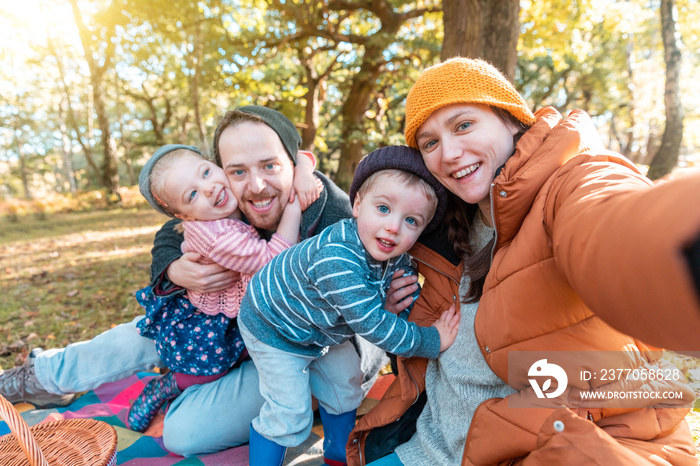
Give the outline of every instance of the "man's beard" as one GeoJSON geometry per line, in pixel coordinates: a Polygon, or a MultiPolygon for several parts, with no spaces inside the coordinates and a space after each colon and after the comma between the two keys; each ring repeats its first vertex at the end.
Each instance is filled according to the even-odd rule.
{"type": "Polygon", "coordinates": [[[245,196],[245,201],[241,203],[240,208],[250,224],[255,228],[270,231],[275,231],[279,225],[284,209],[282,208],[280,200],[280,193],[277,191],[264,191],[253,196],[245,196]],[[256,211],[250,202],[265,199],[271,199],[271,203],[274,204],[273,209],[267,212],[263,213],[256,211]]]}

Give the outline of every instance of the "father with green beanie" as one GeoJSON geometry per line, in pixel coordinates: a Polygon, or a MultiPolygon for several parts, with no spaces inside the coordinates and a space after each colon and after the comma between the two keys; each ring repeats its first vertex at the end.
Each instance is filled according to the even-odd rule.
{"type": "MultiPolygon", "coordinates": [[[[217,162],[225,170],[240,209],[249,223],[259,229],[263,237],[275,231],[290,195],[301,138],[292,122],[276,110],[252,105],[227,112],[216,129],[214,140],[214,153],[217,162]]],[[[140,336],[135,324],[144,316],[139,316],[131,322],[119,325],[88,341],[72,344],[65,348],[46,350],[35,349],[23,366],[0,373],[0,393],[12,402],[27,401],[41,407],[64,405],[72,400],[72,394],[93,389],[104,383],[114,381],[162,365],[152,340],[140,336]]],[[[258,374],[251,360],[246,359],[238,362],[227,375],[212,383],[189,387],[169,407],[164,420],[163,440],[166,448],[176,454],[191,456],[215,452],[248,442],[250,421],[257,415],[263,400],[259,393],[258,374]]],[[[173,228],[180,220],[174,219],[166,223],[156,235],[152,252],[151,285],[155,292],[165,295],[184,292],[185,288],[207,293],[228,287],[233,279],[233,272],[215,264],[200,264],[196,253],[181,254],[182,235],[173,228]]],[[[348,196],[323,174],[315,172],[323,187],[319,198],[303,212],[299,239],[314,236],[327,226],[352,215],[348,196]]],[[[363,385],[366,394],[381,367],[388,362],[385,354],[362,339],[355,342],[366,379],[363,385]]]]}

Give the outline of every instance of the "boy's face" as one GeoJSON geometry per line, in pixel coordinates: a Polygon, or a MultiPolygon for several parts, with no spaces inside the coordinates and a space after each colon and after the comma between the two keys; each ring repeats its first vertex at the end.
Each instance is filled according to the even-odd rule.
{"type": "Polygon", "coordinates": [[[167,171],[164,176],[164,192],[168,193],[167,202],[173,209],[179,213],[177,216],[185,220],[215,220],[229,217],[237,210],[238,202],[232,193],[226,176],[223,170],[215,164],[204,159],[194,154],[186,154],[177,160],[167,171]]]}
{"type": "Polygon", "coordinates": [[[407,252],[414,244],[431,219],[434,213],[433,207],[426,197],[421,187],[399,182],[389,175],[384,175],[377,178],[371,187],[362,196],[358,194],[355,198],[353,208],[353,215],[357,220],[359,235],[364,247],[375,260],[384,261],[407,252]]]}
{"type": "Polygon", "coordinates": [[[272,231],[277,229],[291,192],[294,175],[294,167],[277,133],[264,123],[246,122],[226,128],[220,136],[219,145],[220,156],[223,168],[240,203],[239,208],[245,215],[250,224],[257,228],[272,231]]]}

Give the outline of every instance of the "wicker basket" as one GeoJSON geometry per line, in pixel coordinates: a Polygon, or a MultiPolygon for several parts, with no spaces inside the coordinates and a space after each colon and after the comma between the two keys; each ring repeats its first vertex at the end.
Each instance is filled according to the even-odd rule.
{"type": "Polygon", "coordinates": [[[0,465],[5,466],[46,466],[50,465],[73,466],[86,465],[111,466],[116,464],[117,434],[113,427],[104,422],[91,419],[75,419],[54,421],[39,424],[30,428],[17,411],[6,399],[0,396],[0,418],[6,421],[12,433],[0,437],[0,465]]]}

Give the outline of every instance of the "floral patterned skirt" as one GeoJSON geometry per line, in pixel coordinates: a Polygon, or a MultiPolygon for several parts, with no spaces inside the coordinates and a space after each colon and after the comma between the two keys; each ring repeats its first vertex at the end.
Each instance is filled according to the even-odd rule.
{"type": "Polygon", "coordinates": [[[176,372],[194,375],[216,375],[228,371],[240,357],[244,349],[244,344],[239,332],[235,318],[229,318],[223,314],[209,315],[201,312],[182,294],[167,296],[155,296],[150,286],[136,292],[136,299],[146,311],[146,317],[137,323],[140,334],[155,341],[157,353],[168,368],[176,372]]]}

